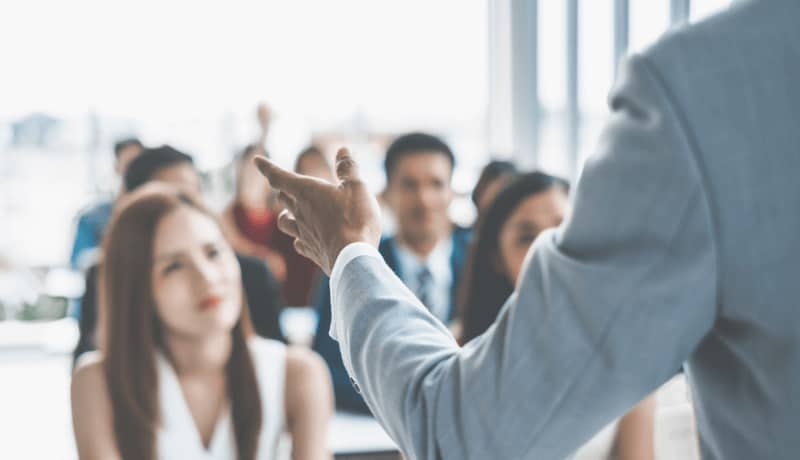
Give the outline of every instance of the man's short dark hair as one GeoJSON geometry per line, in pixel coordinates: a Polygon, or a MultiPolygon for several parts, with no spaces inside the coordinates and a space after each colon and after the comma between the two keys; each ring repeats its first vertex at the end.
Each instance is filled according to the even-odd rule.
{"type": "Polygon", "coordinates": [[[132,137],[131,138],[127,138],[119,140],[120,141],[115,142],[114,147],[114,151],[115,157],[119,157],[120,153],[125,149],[132,146],[136,146],[143,149],[143,145],[139,139],[132,137]]]}
{"type": "Polygon", "coordinates": [[[405,156],[425,152],[439,153],[446,157],[450,163],[451,167],[451,174],[455,164],[455,158],[449,146],[441,139],[433,135],[420,132],[415,132],[403,135],[394,140],[388,148],[385,156],[384,165],[387,181],[390,179],[400,159],[405,156]]]}
{"type": "Polygon", "coordinates": [[[164,145],[156,148],[145,148],[136,158],[132,160],[127,169],[124,177],[125,189],[131,191],[148,182],[161,170],[180,164],[186,163],[194,167],[194,163],[191,156],[176,149],[168,145],[164,145]]]}

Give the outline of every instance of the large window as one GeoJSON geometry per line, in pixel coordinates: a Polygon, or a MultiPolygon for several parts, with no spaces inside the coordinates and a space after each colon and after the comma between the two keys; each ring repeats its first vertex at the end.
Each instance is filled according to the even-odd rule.
{"type": "Polygon", "coordinates": [[[227,164],[236,149],[253,140],[256,131],[254,111],[259,100],[268,102],[277,114],[268,144],[273,156],[289,167],[296,153],[315,136],[354,145],[374,188],[382,187],[381,157],[383,145],[392,135],[416,128],[441,134],[455,147],[460,167],[455,178],[459,189],[468,188],[478,164],[487,158],[486,130],[487,80],[487,0],[406,0],[399,2],[300,0],[288,2],[237,1],[221,3],[146,0],[125,3],[82,0],[76,2],[11,0],[0,5],[0,45],[4,69],[0,91],[0,210],[9,224],[0,229],[0,257],[31,265],[57,265],[65,263],[72,236],[74,214],[83,206],[111,193],[116,180],[112,170],[111,142],[119,136],[136,134],[149,144],[172,143],[194,154],[202,170],[215,171],[227,164]]]}
{"type": "MultiPolygon", "coordinates": [[[[700,20],[727,7],[731,0],[538,0],[531,3],[519,0],[497,0],[509,6],[508,18],[496,13],[490,26],[496,29],[515,27],[536,27],[535,40],[526,40],[524,34],[511,34],[511,56],[527,61],[533,53],[537,66],[508,64],[516,72],[524,72],[536,89],[536,104],[525,112],[514,111],[514,115],[524,120],[513,120],[514,126],[534,131],[535,147],[528,147],[530,138],[514,132],[511,147],[520,163],[530,164],[575,180],[583,160],[593,151],[608,114],[607,99],[621,59],[626,53],[641,51],[658,39],[670,26],[700,20]],[[511,19],[515,15],[525,15],[527,20],[511,19]],[[520,145],[526,146],[521,152],[520,145]]],[[[506,83],[509,79],[495,78],[489,80],[493,86],[506,83]]],[[[504,75],[496,69],[489,69],[493,76],[504,75]]],[[[490,94],[500,94],[495,88],[490,88],[490,94]]],[[[516,101],[522,99],[513,94],[509,97],[516,101]]],[[[501,52],[492,48],[494,55],[501,52]]],[[[500,129],[494,124],[491,129],[500,129]]]]}

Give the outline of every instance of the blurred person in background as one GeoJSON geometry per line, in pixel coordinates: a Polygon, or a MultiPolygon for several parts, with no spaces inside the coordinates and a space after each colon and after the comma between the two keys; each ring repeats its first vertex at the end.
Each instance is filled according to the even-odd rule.
{"type": "MultiPolygon", "coordinates": [[[[529,248],[541,231],[556,227],[563,221],[567,206],[568,182],[536,171],[519,176],[498,193],[476,226],[460,295],[462,331],[458,341],[462,345],[483,334],[497,318],[501,308],[512,294],[529,248]]],[[[586,448],[595,453],[597,448],[603,451],[603,458],[614,458],[620,460],[645,460],[654,458],[654,423],[655,397],[651,395],[605,429],[589,442],[586,448]],[[616,433],[611,438],[604,435],[609,429],[616,433]]]]}
{"type": "Polygon", "coordinates": [[[237,252],[262,259],[269,265],[273,273],[281,283],[285,282],[287,275],[286,260],[270,244],[277,230],[276,221],[279,209],[271,187],[260,175],[251,160],[257,155],[267,155],[266,151],[257,143],[246,146],[237,159],[235,194],[233,200],[223,211],[222,222],[226,236],[237,252]]]}
{"type": "Polygon", "coordinates": [[[479,216],[483,214],[492,202],[499,191],[520,173],[517,168],[512,162],[500,160],[492,160],[482,170],[478,180],[471,195],[471,199],[477,210],[479,216]]]}
{"type": "MultiPolygon", "coordinates": [[[[411,133],[399,137],[387,148],[384,164],[387,183],[383,196],[397,223],[395,235],[383,237],[378,249],[389,266],[433,314],[446,326],[454,320],[457,312],[454,304],[468,247],[469,231],[453,224],[448,215],[448,209],[453,197],[451,180],[456,160],[449,146],[436,136],[424,133],[411,133]]],[[[321,354],[330,368],[338,407],[361,412],[369,411],[360,395],[354,390],[343,364],[338,345],[328,334],[331,320],[329,277],[322,277],[315,304],[320,318],[312,348],[321,354]]]]}
{"type": "MultiPolygon", "coordinates": [[[[200,176],[194,165],[192,157],[169,146],[165,145],[157,148],[146,149],[132,162],[126,173],[124,180],[125,188],[131,192],[152,181],[169,183],[192,193],[200,201],[202,193],[200,176]]],[[[285,342],[279,323],[279,314],[284,304],[279,284],[267,266],[257,258],[236,254],[241,271],[241,275],[253,325],[257,334],[263,337],[285,342]]],[[[97,268],[96,264],[87,271],[85,294],[81,302],[81,315],[79,323],[80,337],[74,353],[75,361],[82,353],[96,349],[97,305],[97,268]]]]}
{"type": "MultiPolygon", "coordinates": [[[[75,269],[84,271],[96,262],[96,251],[100,245],[103,233],[112,213],[113,201],[104,201],[93,206],[78,214],[75,238],[70,257],[70,265],[75,269]]],[[[137,138],[128,138],[116,142],[114,146],[115,161],[114,166],[115,171],[119,178],[124,177],[127,168],[131,161],[142,152],[143,146],[137,138]]]]}
{"type": "MultiPolygon", "coordinates": [[[[266,261],[277,275],[282,284],[284,297],[289,306],[306,306],[310,304],[310,296],[317,277],[317,268],[311,261],[297,253],[293,246],[293,240],[277,228],[277,216],[280,210],[271,188],[258,171],[252,159],[257,155],[267,155],[260,146],[254,144],[247,147],[240,156],[238,162],[236,193],[233,201],[223,212],[223,227],[228,238],[238,252],[261,258],[266,261]]],[[[320,148],[311,145],[299,154],[295,163],[295,171],[332,181],[333,175],[331,167],[320,148]]]]}
{"type": "Polygon", "coordinates": [[[292,458],[306,460],[331,459],[326,449],[327,427],[332,410],[329,379],[322,361],[310,351],[253,336],[238,262],[214,215],[197,200],[197,195],[166,184],[149,184],[125,195],[113,217],[104,244],[104,258],[100,270],[101,319],[100,351],[83,356],[73,376],[71,396],[74,433],[81,459],[265,459],[283,458],[288,447],[286,433],[291,437],[292,458]]]}
{"type": "Polygon", "coordinates": [[[255,144],[265,149],[273,117],[273,113],[271,108],[267,103],[262,102],[257,105],[256,112],[256,117],[258,124],[259,131],[257,140],[256,140],[255,144]]]}
{"type": "Polygon", "coordinates": [[[294,170],[297,173],[319,178],[334,183],[334,174],[330,163],[325,155],[322,147],[318,145],[312,144],[299,153],[295,161],[294,170]]]}

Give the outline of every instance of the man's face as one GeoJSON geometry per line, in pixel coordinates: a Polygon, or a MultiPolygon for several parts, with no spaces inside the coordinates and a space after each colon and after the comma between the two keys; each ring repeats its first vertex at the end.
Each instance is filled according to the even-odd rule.
{"type": "Polygon", "coordinates": [[[385,197],[386,201],[397,219],[398,232],[407,239],[426,240],[437,237],[444,228],[449,224],[448,209],[452,199],[451,179],[452,166],[448,158],[441,153],[432,151],[422,151],[404,156],[398,160],[388,181],[385,197]]]}
{"type": "Polygon", "coordinates": [[[126,171],[128,166],[132,160],[136,158],[143,150],[140,146],[133,144],[134,145],[129,145],[120,150],[116,158],[115,170],[120,177],[124,177],[126,171]]]}

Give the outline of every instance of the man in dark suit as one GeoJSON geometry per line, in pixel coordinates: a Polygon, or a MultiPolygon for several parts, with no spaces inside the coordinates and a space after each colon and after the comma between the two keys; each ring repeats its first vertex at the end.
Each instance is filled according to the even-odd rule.
{"type": "MultiPolygon", "coordinates": [[[[388,148],[384,162],[387,184],[383,197],[396,220],[396,233],[381,240],[379,251],[387,264],[432,313],[444,324],[450,324],[456,315],[455,300],[469,240],[469,231],[454,225],[448,217],[448,210],[453,194],[451,186],[454,158],[449,146],[437,137],[423,133],[410,133],[397,138],[388,148]]],[[[313,347],[328,363],[334,385],[337,408],[369,413],[362,398],[353,388],[342,361],[338,344],[328,335],[331,319],[329,281],[326,276],[321,282],[316,301],[319,320],[313,347]]]]}

